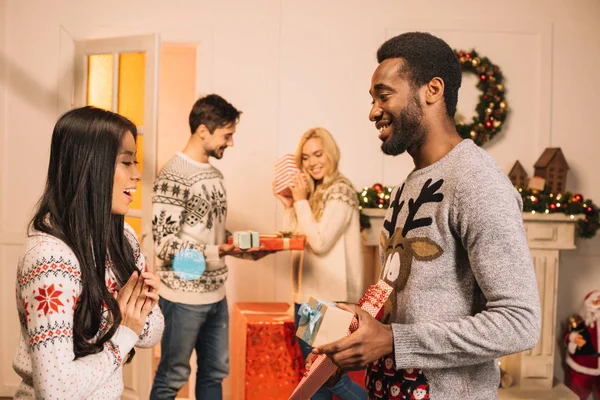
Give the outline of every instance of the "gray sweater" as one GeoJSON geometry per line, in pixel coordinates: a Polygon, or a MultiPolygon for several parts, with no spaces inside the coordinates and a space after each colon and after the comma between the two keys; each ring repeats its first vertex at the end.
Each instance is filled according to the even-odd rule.
{"type": "Polygon", "coordinates": [[[437,400],[496,399],[499,382],[499,371],[496,358],[531,348],[538,342],[541,322],[537,284],[522,222],[522,199],[506,176],[490,156],[470,140],[464,140],[438,162],[409,174],[404,184],[393,192],[381,237],[382,277],[395,288],[391,310],[387,317],[392,323],[396,369],[421,368],[430,385],[430,397],[437,400]]]}

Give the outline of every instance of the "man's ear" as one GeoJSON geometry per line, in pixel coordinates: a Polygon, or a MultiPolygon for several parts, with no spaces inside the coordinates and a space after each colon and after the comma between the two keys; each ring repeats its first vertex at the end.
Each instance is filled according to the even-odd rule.
{"type": "Polygon", "coordinates": [[[202,139],[205,139],[207,135],[211,134],[210,133],[207,127],[203,124],[200,124],[194,133],[194,135],[195,135],[202,139]]]}
{"type": "Polygon", "coordinates": [[[444,95],[444,82],[440,77],[435,77],[429,81],[426,85],[425,100],[427,104],[433,104],[443,99],[444,95]]]}

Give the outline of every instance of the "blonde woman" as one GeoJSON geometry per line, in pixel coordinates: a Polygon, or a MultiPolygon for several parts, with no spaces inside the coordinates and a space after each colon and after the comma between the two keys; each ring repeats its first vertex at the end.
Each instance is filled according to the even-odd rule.
{"type": "MultiPolygon", "coordinates": [[[[304,133],[299,142],[295,155],[297,165],[307,179],[298,174],[290,185],[292,197],[277,195],[285,207],[285,228],[306,235],[307,245],[303,252],[293,252],[294,298],[296,313],[296,326],[299,320],[298,311],[301,302],[307,302],[311,296],[321,300],[356,303],[363,293],[363,260],[361,245],[358,202],[355,189],[350,181],[339,172],[338,167],[340,156],[339,148],[329,131],[323,128],[313,128],[304,133]]],[[[330,388],[322,388],[312,399],[330,399],[332,393],[343,399],[367,399],[367,394],[361,387],[351,381],[347,375],[343,375],[336,385],[330,388]]],[[[300,340],[300,346],[305,359],[310,353],[311,348],[300,340]]]]}

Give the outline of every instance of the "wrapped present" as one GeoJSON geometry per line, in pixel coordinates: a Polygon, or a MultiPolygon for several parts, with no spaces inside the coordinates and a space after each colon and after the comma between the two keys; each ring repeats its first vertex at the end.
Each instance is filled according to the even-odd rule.
{"type": "Polygon", "coordinates": [[[237,246],[241,249],[249,249],[255,247],[259,247],[260,243],[259,240],[259,236],[258,232],[250,231],[234,231],[231,237],[231,243],[237,246]]]}
{"type": "MultiPolygon", "coordinates": [[[[279,232],[275,234],[262,234],[258,235],[259,245],[255,245],[253,241],[255,239],[247,239],[251,241],[252,247],[262,247],[263,250],[277,251],[292,250],[303,250],[305,246],[305,236],[290,232],[279,232]]],[[[235,235],[235,231],[234,234],[228,238],[228,244],[236,244],[235,235]]],[[[241,249],[246,249],[251,247],[242,247],[238,245],[241,249]]]]}
{"type": "Polygon", "coordinates": [[[303,250],[305,247],[305,236],[294,233],[286,232],[280,232],[275,234],[271,235],[264,234],[260,236],[260,243],[261,247],[265,250],[272,250],[276,251],[291,250],[303,250]]]}
{"type": "Polygon", "coordinates": [[[352,313],[339,308],[333,303],[315,299],[311,297],[308,302],[301,304],[298,313],[300,316],[299,325],[295,335],[311,346],[316,347],[339,340],[346,336],[348,329],[354,317],[352,313]]]}
{"type": "MultiPolygon", "coordinates": [[[[304,376],[288,400],[303,400],[308,399],[317,392],[318,389],[337,371],[337,367],[333,361],[325,355],[321,354],[315,358],[308,373],[304,376]]],[[[359,301],[357,305],[367,312],[375,318],[380,312],[392,292],[393,288],[380,279],[376,284],[371,286],[359,301]]],[[[358,321],[355,317],[350,325],[347,333],[348,335],[355,331],[359,325],[358,321]]]]}
{"type": "Polygon", "coordinates": [[[231,354],[231,373],[233,392],[233,399],[239,400],[278,399],[285,399],[290,395],[302,377],[304,370],[304,361],[295,334],[293,315],[288,313],[289,303],[234,303],[234,309],[231,354]]]}
{"type": "Polygon", "coordinates": [[[296,165],[295,156],[292,154],[287,154],[276,161],[274,168],[274,173],[275,193],[288,197],[292,196],[291,192],[288,187],[292,181],[294,175],[301,172],[296,165]]]}

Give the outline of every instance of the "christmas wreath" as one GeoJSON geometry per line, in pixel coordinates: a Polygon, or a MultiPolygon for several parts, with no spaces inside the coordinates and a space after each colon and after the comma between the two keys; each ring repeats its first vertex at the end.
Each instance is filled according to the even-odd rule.
{"type": "Polygon", "coordinates": [[[469,124],[459,115],[455,116],[456,127],[459,134],[464,138],[470,138],[478,145],[483,145],[500,132],[506,119],[508,111],[508,104],[505,98],[505,90],[503,82],[503,75],[498,66],[494,64],[486,57],[480,57],[478,53],[474,50],[469,51],[455,50],[463,73],[472,73],[478,76],[478,82],[477,87],[481,92],[479,98],[479,102],[476,107],[476,114],[469,124]]]}

